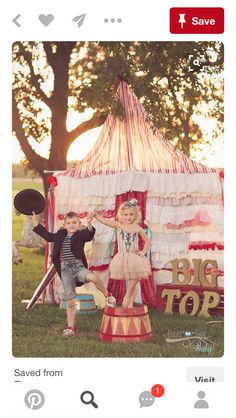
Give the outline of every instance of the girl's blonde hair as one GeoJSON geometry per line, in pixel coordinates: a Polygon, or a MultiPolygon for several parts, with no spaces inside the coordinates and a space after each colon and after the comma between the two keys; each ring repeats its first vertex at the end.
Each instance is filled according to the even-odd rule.
{"type": "Polygon", "coordinates": [[[129,201],[124,201],[120,206],[117,213],[118,220],[119,222],[122,221],[123,214],[124,210],[133,208],[135,212],[135,221],[139,224],[140,224],[142,219],[142,215],[139,207],[137,206],[135,206],[129,203],[129,201]]]}

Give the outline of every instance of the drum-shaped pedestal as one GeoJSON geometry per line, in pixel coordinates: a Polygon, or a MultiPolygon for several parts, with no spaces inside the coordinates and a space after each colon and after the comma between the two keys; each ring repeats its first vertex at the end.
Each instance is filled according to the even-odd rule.
{"type": "Polygon", "coordinates": [[[139,307],[129,308],[116,307],[114,308],[105,306],[100,331],[100,340],[107,342],[141,342],[150,340],[152,336],[151,326],[147,307],[148,306],[144,305],[139,307]]]}

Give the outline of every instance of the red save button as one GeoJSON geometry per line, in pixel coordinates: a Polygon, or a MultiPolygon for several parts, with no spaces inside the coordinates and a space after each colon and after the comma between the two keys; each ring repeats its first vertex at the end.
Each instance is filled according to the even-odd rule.
{"type": "Polygon", "coordinates": [[[175,7],[170,9],[170,32],[176,34],[196,34],[205,33],[220,34],[224,32],[224,9],[216,7],[208,8],[179,8],[175,7]]]}

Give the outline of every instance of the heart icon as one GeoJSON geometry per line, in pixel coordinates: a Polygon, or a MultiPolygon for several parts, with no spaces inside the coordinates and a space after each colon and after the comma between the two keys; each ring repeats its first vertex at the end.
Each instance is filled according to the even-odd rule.
{"type": "Polygon", "coordinates": [[[47,26],[54,20],[54,16],[51,14],[46,15],[42,14],[41,13],[38,17],[40,22],[45,26],[47,26]]]}

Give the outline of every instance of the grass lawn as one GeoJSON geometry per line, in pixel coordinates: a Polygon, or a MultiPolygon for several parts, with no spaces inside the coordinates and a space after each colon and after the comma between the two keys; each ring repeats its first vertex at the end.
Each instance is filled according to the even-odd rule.
{"type": "MultiPolygon", "coordinates": [[[[75,338],[62,338],[62,332],[66,324],[66,316],[65,311],[59,309],[57,305],[37,305],[31,312],[25,311],[25,305],[21,303],[22,299],[29,299],[38,284],[42,280],[44,257],[40,250],[23,249],[19,251],[23,258],[23,263],[13,267],[13,356],[18,357],[219,357],[223,355],[223,322],[216,322],[223,318],[211,318],[212,324],[203,318],[175,315],[166,315],[151,309],[149,311],[153,334],[153,338],[150,342],[134,344],[128,343],[104,343],[99,340],[99,332],[102,316],[102,311],[89,315],[78,315],[76,323],[78,330],[75,338]],[[210,341],[206,343],[193,341],[190,345],[185,342],[167,343],[165,337],[174,337],[184,331],[190,331],[201,337],[209,337],[210,341]]],[[[13,197],[20,190],[24,188],[35,188],[42,192],[42,187],[40,183],[28,180],[15,180],[13,187],[13,197]]],[[[19,239],[21,234],[23,215],[18,217],[13,214],[13,239],[19,239]]]]}

